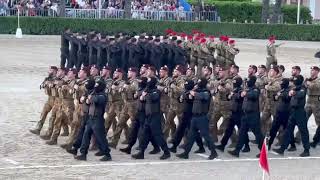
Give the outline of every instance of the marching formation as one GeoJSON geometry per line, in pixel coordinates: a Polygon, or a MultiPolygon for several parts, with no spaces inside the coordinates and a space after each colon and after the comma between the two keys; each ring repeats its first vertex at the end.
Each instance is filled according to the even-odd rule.
{"type": "Polygon", "coordinates": [[[67,29],[62,36],[61,59],[61,67],[51,66],[47,77],[40,86],[48,96],[36,128],[29,131],[46,140],[47,145],[56,145],[59,136],[68,136],[68,141],[60,146],[75,156],[77,160],[86,160],[89,148],[98,149],[95,156],[102,156],[101,161],[111,161],[110,147],[116,149],[123,134],[126,147],[118,150],[129,155],[136,143],[138,152],[131,156],[135,159],[144,159],[145,151],[150,141],[154,149],[149,154],[159,154],[162,150],[161,160],[168,159],[179,147],[185,150],[176,157],[187,159],[195,141],[199,149],[194,153],[204,153],[206,145],[210,152],[209,160],[218,157],[216,150],[223,152],[227,148],[234,149],[227,152],[238,158],[240,153],[250,153],[250,142],[261,148],[264,137],[268,137],[268,147],[270,150],[276,138],[278,148],[272,150],[279,154],[284,154],[284,151],[296,151],[296,144],[302,142],[304,149],[300,156],[310,156],[310,146],[316,147],[320,140],[320,82],[318,76],[320,69],[315,66],[311,67],[310,77],[305,78],[300,74],[301,70],[299,66],[292,67],[292,78],[283,78],[284,66],[277,65],[275,37],[270,37],[267,47],[267,65],[249,65],[247,77],[239,77],[239,68],[233,60],[240,51],[235,46],[235,41],[226,36],[221,36],[219,42],[215,43],[213,37],[194,30],[191,36],[168,29],[165,36],[148,36],[141,35],[138,39],[122,33],[112,36],[94,32],[86,34],[71,33],[67,29]],[[308,120],[313,113],[318,128],[311,143],[309,143],[308,120]],[[50,110],[49,126],[45,133],[40,133],[50,110]],[[251,130],[255,136],[255,141],[250,141],[248,134],[251,130]],[[295,125],[300,132],[294,134],[295,125]]]}

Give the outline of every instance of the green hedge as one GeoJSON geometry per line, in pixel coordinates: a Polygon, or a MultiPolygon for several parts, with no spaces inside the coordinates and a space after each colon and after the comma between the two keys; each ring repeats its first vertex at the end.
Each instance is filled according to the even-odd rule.
{"type": "MultiPolygon", "coordinates": [[[[247,19],[249,23],[252,20],[257,23],[261,22],[261,20],[262,4],[258,2],[242,2],[228,1],[226,2],[214,0],[204,0],[205,4],[211,5],[215,5],[217,9],[222,22],[232,22],[234,18],[238,22],[243,22],[247,19]]],[[[282,7],[282,12],[284,15],[284,22],[290,23],[291,24],[295,24],[296,22],[297,6],[295,5],[285,5],[283,6],[282,7]]],[[[311,22],[312,19],[310,11],[307,7],[302,6],[301,9],[301,19],[305,21],[307,20],[311,22]]],[[[192,4],[197,4],[197,0],[190,0],[188,1],[192,4]]]]}
{"type": "MultiPolygon", "coordinates": [[[[189,33],[194,29],[198,29],[207,34],[218,36],[222,34],[231,36],[232,37],[242,38],[265,39],[272,35],[276,35],[278,39],[293,40],[303,40],[320,41],[320,25],[294,25],[276,24],[272,25],[264,24],[215,23],[205,22],[179,22],[157,21],[131,20],[105,20],[83,19],[54,18],[42,17],[21,17],[20,22],[22,30],[24,34],[52,35],[56,35],[61,33],[65,27],[70,27],[75,31],[86,31],[93,29],[103,32],[129,32],[140,33],[144,32],[158,34],[162,34],[166,28],[171,28],[178,32],[185,32],[189,33]]],[[[17,17],[0,17],[0,34],[14,34],[16,29],[17,21],[17,17]]]]}

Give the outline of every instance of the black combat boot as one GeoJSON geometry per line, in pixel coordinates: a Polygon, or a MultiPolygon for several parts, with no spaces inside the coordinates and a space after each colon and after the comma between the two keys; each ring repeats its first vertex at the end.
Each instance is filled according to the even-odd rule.
{"type": "Polygon", "coordinates": [[[57,140],[50,140],[46,142],[46,144],[51,145],[57,145],[57,140]]]}
{"type": "Polygon", "coordinates": [[[279,149],[273,149],[274,152],[280,155],[284,155],[284,150],[281,148],[277,148],[279,149]]]}
{"type": "Polygon", "coordinates": [[[66,149],[67,152],[76,156],[77,154],[77,149],[73,147],[69,149],[66,149]]]}
{"type": "Polygon", "coordinates": [[[111,161],[112,159],[111,155],[109,153],[105,155],[99,160],[102,161],[111,161]]]}
{"type": "Polygon", "coordinates": [[[288,148],[288,152],[293,152],[297,150],[295,145],[291,145],[289,149],[288,148]]]}
{"type": "Polygon", "coordinates": [[[310,154],[309,150],[304,150],[304,152],[300,154],[300,157],[309,157],[310,155],[310,154]]]}
{"type": "Polygon", "coordinates": [[[144,152],[142,151],[140,151],[136,154],[132,155],[132,158],[137,159],[144,159],[144,152]]]}
{"type": "Polygon", "coordinates": [[[160,156],[160,160],[164,160],[170,158],[171,156],[169,151],[168,150],[164,152],[162,156],[160,156]]]}
{"type": "Polygon", "coordinates": [[[150,150],[149,154],[157,154],[162,151],[160,149],[158,146],[157,148],[154,148],[151,152],[150,150]]]}
{"type": "Polygon", "coordinates": [[[65,149],[70,149],[72,145],[68,144],[63,144],[59,146],[62,148],[65,149]]]}
{"type": "Polygon", "coordinates": [[[51,136],[47,135],[40,135],[40,138],[44,140],[50,140],[51,136]]]}
{"type": "Polygon", "coordinates": [[[242,150],[243,153],[247,153],[250,152],[250,148],[249,145],[245,145],[245,146],[242,150]]]}
{"type": "Polygon", "coordinates": [[[74,157],[76,160],[85,161],[87,160],[87,158],[85,154],[82,154],[74,157]]]}
{"type": "Polygon", "coordinates": [[[106,154],[100,151],[97,152],[93,155],[98,156],[104,156],[106,154]]]}
{"type": "Polygon", "coordinates": [[[38,129],[31,129],[33,130],[28,130],[32,133],[38,135],[40,135],[40,130],[38,129]]]}
{"type": "Polygon", "coordinates": [[[314,141],[310,143],[310,145],[312,148],[316,148],[316,147],[318,143],[314,141]]]}
{"type": "Polygon", "coordinates": [[[199,149],[194,152],[194,153],[198,154],[205,153],[205,151],[204,147],[200,147],[199,149]]]}
{"type": "Polygon", "coordinates": [[[215,148],[221,151],[222,152],[224,152],[225,146],[221,144],[219,146],[218,144],[215,148]]]}
{"type": "Polygon", "coordinates": [[[181,159],[189,159],[189,157],[188,153],[184,152],[180,154],[175,155],[177,156],[175,157],[177,157],[181,159]]]}
{"type": "Polygon", "coordinates": [[[212,160],[217,158],[218,156],[217,152],[214,150],[212,151],[211,152],[211,153],[209,157],[208,156],[208,160],[212,160]]]}
{"type": "Polygon", "coordinates": [[[176,153],[177,152],[177,148],[174,144],[173,146],[169,148],[169,151],[173,153],[176,153]]]}
{"type": "Polygon", "coordinates": [[[126,148],[121,148],[120,151],[127,154],[131,154],[131,147],[127,146],[126,148]]]}
{"type": "Polygon", "coordinates": [[[235,150],[232,151],[228,151],[229,154],[235,157],[239,158],[239,151],[235,149],[235,150]]]}

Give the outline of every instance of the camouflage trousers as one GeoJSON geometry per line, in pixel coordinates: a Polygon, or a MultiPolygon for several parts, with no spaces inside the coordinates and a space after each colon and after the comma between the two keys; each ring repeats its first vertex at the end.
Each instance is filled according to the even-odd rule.
{"type": "Polygon", "coordinates": [[[268,56],[266,59],[266,66],[267,70],[270,70],[271,64],[277,65],[277,60],[275,56],[268,56]]]}
{"type": "Polygon", "coordinates": [[[220,66],[221,67],[225,67],[226,63],[225,58],[222,56],[218,55],[216,58],[216,64],[220,66]]]}
{"type": "Polygon", "coordinates": [[[259,100],[259,106],[260,112],[263,112],[263,110],[265,106],[266,102],[265,89],[261,89],[260,91],[259,100]]]}
{"type": "Polygon", "coordinates": [[[230,108],[231,108],[231,106],[230,102],[226,101],[221,101],[219,102],[215,102],[210,105],[210,111],[211,109],[209,116],[209,129],[213,138],[213,139],[216,143],[218,140],[218,135],[222,135],[225,131],[231,117],[232,112],[230,108]],[[221,118],[223,118],[223,121],[218,130],[218,123],[221,118]]]}
{"type": "Polygon", "coordinates": [[[51,137],[51,141],[55,141],[57,140],[59,135],[60,135],[61,127],[63,127],[64,123],[66,125],[71,125],[71,123],[73,120],[74,107],[73,100],[69,100],[63,99],[60,107],[58,110],[56,119],[55,119],[53,132],[51,137]]]}
{"type": "Polygon", "coordinates": [[[73,119],[70,125],[71,127],[71,129],[70,134],[66,143],[68,145],[71,147],[72,143],[73,144],[77,137],[80,130],[81,125],[83,116],[82,108],[80,104],[76,103],[75,104],[75,108],[73,114],[73,119]]]}
{"type": "Polygon", "coordinates": [[[272,98],[267,97],[265,103],[264,108],[262,112],[261,121],[261,130],[264,136],[266,133],[270,131],[272,123],[271,116],[274,118],[276,114],[276,109],[277,105],[276,101],[272,98]]]}
{"type": "MultiPolygon", "coordinates": [[[[117,125],[117,121],[116,117],[117,117],[119,121],[119,117],[120,118],[123,106],[123,102],[119,101],[115,101],[117,102],[110,102],[109,106],[110,105],[105,117],[105,125],[106,133],[107,135],[111,126],[116,128],[113,128],[113,134],[115,133],[117,125]]],[[[128,136],[128,126],[125,126],[124,131],[124,132],[127,138],[128,136]]]]}
{"type": "MultiPolygon", "coordinates": [[[[49,119],[49,125],[47,129],[44,134],[44,136],[52,137],[51,136],[53,132],[54,124],[54,123],[57,116],[57,113],[62,102],[61,103],[61,99],[57,98],[56,98],[54,102],[53,109],[52,107],[51,113],[51,117],[49,119]]],[[[67,127],[68,129],[68,127],[69,126],[65,125],[63,127],[65,131],[67,127]]]]}
{"type": "MultiPolygon", "coordinates": [[[[117,145],[119,141],[123,130],[127,128],[128,129],[128,124],[127,123],[129,119],[132,121],[136,120],[137,108],[137,102],[135,101],[131,102],[125,102],[124,106],[120,114],[116,129],[113,135],[113,138],[111,143],[117,145]]],[[[127,131],[125,134],[126,139],[128,139],[129,133],[128,135],[128,130],[127,131]]]]}
{"type": "Polygon", "coordinates": [[[40,117],[40,119],[37,124],[36,129],[40,131],[41,131],[42,128],[48,114],[53,108],[55,103],[55,97],[51,96],[48,96],[48,99],[45,104],[42,110],[40,117]]]}
{"type": "Polygon", "coordinates": [[[166,116],[167,119],[165,121],[165,127],[163,131],[164,135],[165,140],[166,139],[170,136],[169,135],[172,137],[174,136],[176,129],[176,125],[174,121],[175,117],[177,117],[179,122],[182,118],[183,114],[183,110],[181,106],[176,102],[172,103],[170,103],[169,110],[166,116]]]}

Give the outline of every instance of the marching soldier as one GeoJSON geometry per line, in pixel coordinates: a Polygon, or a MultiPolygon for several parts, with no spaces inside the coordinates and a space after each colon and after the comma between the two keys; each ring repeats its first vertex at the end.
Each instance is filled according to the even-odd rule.
{"type": "Polygon", "coordinates": [[[133,96],[138,90],[138,84],[137,75],[138,71],[136,68],[132,67],[128,69],[128,81],[122,86],[121,90],[120,90],[122,94],[122,98],[124,102],[124,105],[121,112],[118,122],[116,130],[113,134],[113,138],[109,145],[113,148],[116,148],[117,145],[121,135],[123,129],[128,128],[127,122],[130,117],[131,122],[132,121],[136,120],[137,108],[137,98],[133,96]]]}
{"type": "Polygon", "coordinates": [[[69,43],[71,31],[70,28],[66,28],[61,36],[61,46],[60,50],[61,54],[60,58],[61,56],[60,66],[61,68],[65,68],[66,62],[67,61],[69,61],[69,43]]]}
{"type": "Polygon", "coordinates": [[[194,68],[193,70],[191,67],[189,67],[186,72],[186,76],[187,80],[191,80],[195,82],[195,84],[198,80],[198,78],[195,74],[194,68]]]}
{"type": "MultiPolygon", "coordinates": [[[[195,69],[196,64],[197,65],[200,52],[200,37],[196,37],[194,40],[193,44],[192,45],[191,51],[190,66],[191,68],[195,69]]],[[[202,70],[199,70],[197,67],[197,71],[200,71],[202,70]]]]}
{"type": "Polygon", "coordinates": [[[257,66],[253,65],[249,65],[248,72],[248,77],[253,76],[255,76],[257,72],[257,66]]]}
{"type": "Polygon", "coordinates": [[[80,98],[86,94],[87,94],[87,91],[85,85],[88,80],[89,70],[88,68],[84,67],[79,71],[78,75],[79,79],[76,82],[72,90],[71,88],[70,91],[71,92],[73,93],[74,103],[74,108],[73,119],[71,123],[71,132],[68,139],[66,143],[61,145],[61,147],[69,150],[74,142],[75,141],[80,129],[81,123],[83,116],[83,108],[81,104],[80,103],[80,98]]]}
{"type": "Polygon", "coordinates": [[[310,156],[310,152],[309,151],[310,147],[309,138],[309,134],[307,126],[307,118],[305,109],[306,97],[306,90],[303,85],[304,78],[300,75],[298,75],[293,80],[295,87],[289,91],[289,96],[291,97],[290,104],[290,114],[287,128],[286,129],[284,135],[284,139],[282,143],[280,148],[276,149],[274,149],[274,152],[279,153],[277,154],[283,155],[293,137],[295,126],[298,126],[298,128],[301,134],[301,137],[304,149],[303,153],[300,154],[300,157],[305,157],[310,156]]]}
{"type": "Polygon", "coordinates": [[[208,56],[210,53],[207,46],[206,41],[206,39],[204,38],[200,40],[200,48],[199,48],[200,50],[198,58],[197,71],[197,76],[200,77],[202,72],[202,68],[205,66],[209,65],[208,60],[208,56]]]}
{"type": "Polygon", "coordinates": [[[265,65],[261,65],[259,66],[258,67],[258,71],[256,84],[255,84],[256,86],[260,91],[259,103],[260,111],[262,112],[264,108],[266,98],[265,85],[269,84],[268,83],[266,67],[265,65]]]}
{"type": "Polygon", "coordinates": [[[219,81],[216,83],[218,84],[215,89],[213,103],[214,101],[214,107],[213,116],[211,116],[210,123],[210,130],[214,139],[216,143],[218,139],[218,134],[222,134],[225,130],[231,116],[231,103],[227,98],[227,96],[231,93],[232,89],[232,81],[228,76],[226,69],[222,68],[220,68],[219,75],[219,81]],[[223,121],[218,133],[218,122],[222,116],[223,117],[223,121]]]}
{"type": "Polygon", "coordinates": [[[175,132],[176,128],[176,125],[174,121],[174,120],[177,115],[178,120],[180,121],[182,117],[183,112],[183,108],[179,105],[179,101],[178,100],[182,93],[183,93],[185,80],[186,79],[184,75],[184,67],[180,66],[177,66],[174,71],[173,74],[172,80],[168,89],[170,101],[169,110],[165,124],[164,133],[165,138],[168,138],[170,133],[171,138],[175,132]]]}
{"type": "Polygon", "coordinates": [[[271,116],[272,116],[274,120],[276,113],[276,111],[277,103],[274,98],[276,95],[281,89],[280,83],[282,78],[279,75],[279,70],[277,66],[271,66],[269,72],[269,76],[268,81],[266,86],[265,84],[266,99],[265,104],[261,117],[261,129],[263,134],[265,134],[270,131],[272,120],[271,121],[271,116]]]}
{"type": "Polygon", "coordinates": [[[48,77],[45,78],[45,79],[40,86],[40,89],[44,89],[45,91],[45,93],[48,97],[48,99],[45,104],[42,110],[42,112],[40,116],[40,120],[39,120],[35,129],[30,130],[31,133],[38,135],[40,135],[41,130],[48,114],[53,108],[55,100],[55,96],[52,94],[52,90],[51,88],[53,85],[54,80],[56,77],[58,69],[56,66],[50,66],[49,70],[48,71],[48,77]]]}
{"type": "Polygon", "coordinates": [[[241,76],[239,74],[239,66],[238,66],[234,64],[232,66],[231,64],[230,71],[230,78],[233,80],[240,77],[241,79],[241,76]]]}
{"type": "Polygon", "coordinates": [[[298,76],[299,74],[300,76],[301,70],[300,66],[293,66],[292,68],[290,80],[289,86],[291,90],[292,89],[294,88],[294,83],[293,82],[294,78],[298,76]]]}
{"type": "Polygon", "coordinates": [[[53,133],[50,140],[45,143],[49,145],[53,145],[57,144],[57,140],[60,133],[61,128],[63,124],[66,124],[71,125],[71,123],[73,119],[74,105],[72,88],[73,90],[76,81],[75,80],[77,73],[76,69],[69,69],[67,76],[67,80],[62,82],[62,84],[58,89],[59,96],[62,100],[62,102],[59,111],[58,109],[57,117],[55,120],[53,133]]]}
{"type": "Polygon", "coordinates": [[[123,106],[123,101],[121,93],[121,89],[125,83],[125,82],[123,79],[123,70],[119,69],[116,69],[113,75],[113,83],[111,87],[111,89],[109,89],[108,99],[110,107],[109,107],[106,118],[105,122],[106,134],[108,134],[109,129],[113,123],[116,123],[117,125],[116,117],[120,118],[121,113],[123,106]]]}
{"type": "Polygon", "coordinates": [[[220,39],[221,40],[217,43],[216,48],[217,55],[216,60],[217,58],[217,63],[220,67],[224,67],[226,63],[225,56],[226,58],[226,49],[228,45],[229,38],[226,36],[221,36],[220,39]]]}
{"type": "Polygon", "coordinates": [[[231,65],[235,64],[235,56],[240,52],[238,48],[235,47],[235,40],[230,40],[229,42],[229,46],[226,47],[226,56],[225,54],[226,59],[225,60],[226,66],[228,69],[231,65]]]}
{"type": "Polygon", "coordinates": [[[271,67],[271,64],[277,65],[276,48],[277,48],[283,44],[280,44],[276,45],[275,42],[276,39],[275,36],[270,36],[269,39],[269,43],[267,45],[267,57],[266,60],[267,58],[266,66],[268,71],[271,67]]]}
{"type": "Polygon", "coordinates": [[[209,51],[208,58],[208,62],[209,64],[208,65],[210,66],[210,62],[214,68],[216,65],[215,53],[217,46],[215,42],[214,41],[215,37],[213,36],[209,36],[209,40],[207,42],[207,46],[209,51]]]}
{"type": "Polygon", "coordinates": [[[161,67],[159,73],[160,79],[158,83],[157,88],[160,92],[161,93],[160,104],[160,108],[166,120],[169,117],[167,116],[169,111],[170,99],[168,92],[168,88],[169,88],[171,82],[171,78],[168,75],[169,71],[168,67],[164,66],[165,67],[161,67]]]}
{"type": "MultiPolygon", "coordinates": [[[[320,127],[320,81],[318,76],[319,74],[319,67],[315,66],[313,66],[312,68],[311,66],[310,78],[307,78],[305,81],[305,85],[307,89],[307,94],[308,96],[305,109],[306,111],[308,120],[313,113],[315,120],[317,126],[320,127]]],[[[314,143],[311,145],[315,147],[316,143],[314,143]]],[[[316,139],[316,137],[315,135],[313,139],[316,139]]],[[[313,141],[316,142],[315,140],[313,141]]]]}
{"type": "Polygon", "coordinates": [[[188,35],[187,38],[187,39],[188,40],[184,41],[184,45],[183,46],[186,52],[187,56],[187,63],[190,64],[191,60],[191,54],[193,43],[193,37],[192,35],[188,35]]]}

